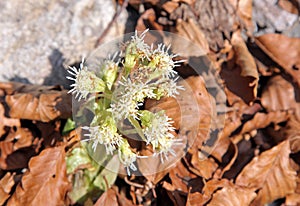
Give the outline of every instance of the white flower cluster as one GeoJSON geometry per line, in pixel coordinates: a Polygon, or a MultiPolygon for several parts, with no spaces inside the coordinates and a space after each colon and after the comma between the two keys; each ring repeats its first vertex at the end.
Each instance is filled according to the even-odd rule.
{"type": "Polygon", "coordinates": [[[156,112],[158,113],[154,113],[147,111],[142,112],[144,113],[143,117],[141,119],[143,127],[144,125],[143,131],[145,135],[147,141],[146,142],[147,144],[151,144],[155,153],[156,154],[161,155],[161,159],[163,162],[163,158],[164,156],[167,160],[167,155],[169,152],[175,156],[175,152],[171,148],[173,144],[174,140],[174,136],[171,132],[175,132],[175,128],[171,125],[174,123],[171,118],[170,118],[166,115],[164,111],[156,112]]]}
{"type": "Polygon", "coordinates": [[[176,154],[171,147],[175,141],[174,135],[175,129],[172,125],[173,121],[162,111],[155,113],[141,109],[146,98],[158,100],[163,97],[174,97],[179,94],[179,90],[184,90],[184,87],[177,85],[177,72],[173,69],[183,61],[174,61],[175,55],[169,53],[170,45],[168,48],[163,44],[159,44],[155,49],[144,42],[145,35],[148,30],[139,35],[136,32],[129,42],[127,42],[124,56],[121,51],[116,53],[111,57],[104,61],[100,71],[97,75],[93,72],[89,71],[82,61],[78,70],[74,67],[70,67],[68,71],[73,77],[66,77],[74,81],[69,92],[76,95],[80,99],[86,99],[90,93],[98,94],[95,99],[94,118],[90,125],[82,128],[90,133],[85,135],[92,144],[92,148],[96,151],[98,144],[104,145],[108,154],[113,154],[118,153],[120,162],[126,167],[128,175],[131,170],[137,170],[135,162],[138,157],[137,153],[132,149],[125,136],[121,135],[117,127],[121,123],[128,120],[135,130],[147,144],[151,144],[156,155],[167,158],[167,153],[176,154]]]}
{"type": "Polygon", "coordinates": [[[93,72],[89,71],[88,70],[86,66],[84,66],[84,59],[82,59],[82,61],[80,65],[80,69],[77,70],[75,67],[69,67],[68,73],[69,73],[75,77],[71,77],[67,76],[66,78],[70,80],[73,80],[75,83],[70,86],[73,87],[68,93],[76,94],[75,98],[79,97],[79,100],[83,98],[84,100],[91,93],[99,92],[103,92],[105,87],[105,85],[104,81],[96,76],[93,72]]]}
{"type": "Polygon", "coordinates": [[[88,140],[93,142],[92,147],[94,150],[95,151],[98,144],[101,144],[105,146],[107,153],[112,154],[120,145],[123,141],[123,137],[118,133],[110,128],[111,127],[104,125],[100,125],[102,126],[94,126],[90,127],[86,126],[81,128],[89,131],[89,133],[84,135],[88,137],[87,141],[88,140]]]}

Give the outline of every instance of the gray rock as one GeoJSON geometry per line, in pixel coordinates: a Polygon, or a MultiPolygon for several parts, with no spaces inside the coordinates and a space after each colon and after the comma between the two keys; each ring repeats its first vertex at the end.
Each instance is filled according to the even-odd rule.
{"type": "MultiPolygon", "coordinates": [[[[116,10],[116,6],[115,1],[111,0],[29,0],[25,1],[21,0],[11,0],[7,1],[0,1],[0,81],[7,81],[12,80],[37,84],[58,84],[67,85],[65,78],[66,70],[67,66],[81,61],[81,57],[87,57],[94,50],[95,42],[111,20],[116,10]]],[[[123,33],[127,16],[126,10],[118,17],[118,22],[114,24],[109,33],[105,39],[107,41],[123,33]]]]}

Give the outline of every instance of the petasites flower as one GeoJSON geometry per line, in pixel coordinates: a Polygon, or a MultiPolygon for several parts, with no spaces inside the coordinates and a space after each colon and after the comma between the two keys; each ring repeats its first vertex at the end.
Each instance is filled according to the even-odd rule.
{"type": "Polygon", "coordinates": [[[134,163],[135,162],[137,158],[137,154],[133,152],[130,148],[131,148],[127,140],[123,140],[121,144],[118,149],[118,155],[121,163],[126,167],[127,171],[127,172],[130,176],[130,169],[134,171],[138,170],[137,169],[134,163]]]}
{"type": "Polygon", "coordinates": [[[117,128],[113,118],[108,116],[105,121],[105,122],[100,125],[102,126],[95,126],[87,127],[89,126],[81,127],[84,129],[89,131],[89,133],[84,135],[89,138],[85,141],[91,141],[92,143],[92,147],[95,151],[98,144],[100,144],[104,145],[108,154],[113,154],[113,150],[114,152],[120,145],[123,141],[123,137],[117,132],[117,128]]]}
{"type": "Polygon", "coordinates": [[[79,97],[79,100],[83,98],[84,100],[91,93],[103,92],[105,89],[105,82],[100,78],[96,76],[93,72],[89,71],[88,70],[86,66],[84,66],[84,61],[83,59],[80,65],[80,69],[77,70],[75,67],[69,67],[68,73],[69,73],[75,77],[71,77],[67,76],[67,79],[72,80],[75,82],[70,86],[73,87],[68,93],[76,94],[75,98],[79,97]]]}
{"type": "Polygon", "coordinates": [[[130,140],[130,143],[139,140],[143,141],[147,145],[152,146],[154,154],[160,156],[162,163],[168,156],[168,154],[176,155],[172,145],[179,141],[175,138],[176,132],[173,126],[173,120],[169,118],[164,110],[157,112],[152,112],[148,110],[145,104],[146,99],[158,100],[164,97],[175,97],[179,94],[179,90],[184,90],[184,87],[178,84],[178,77],[177,73],[174,69],[183,60],[174,60],[178,56],[169,52],[170,46],[167,47],[163,44],[149,46],[144,40],[147,30],[138,35],[136,31],[132,38],[121,46],[120,51],[115,52],[112,57],[102,60],[99,66],[99,72],[89,71],[82,60],[79,70],[72,66],[68,71],[72,76],[67,78],[74,81],[69,92],[75,95],[79,100],[83,98],[87,101],[82,105],[86,106],[88,111],[93,113],[93,118],[88,126],[82,127],[89,132],[85,134],[86,140],[90,142],[95,153],[98,145],[104,145],[108,155],[118,155],[120,161],[126,168],[128,174],[130,175],[130,171],[137,171],[136,163],[137,158],[145,158],[138,155],[140,150],[137,148],[132,148],[128,141],[131,136],[137,136],[137,139],[130,140]],[[87,98],[91,93],[94,94],[92,98],[87,98]]]}

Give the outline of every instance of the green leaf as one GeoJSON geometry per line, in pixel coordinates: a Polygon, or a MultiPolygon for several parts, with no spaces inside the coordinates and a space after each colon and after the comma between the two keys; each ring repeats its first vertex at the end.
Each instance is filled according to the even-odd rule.
{"type": "Polygon", "coordinates": [[[117,177],[120,164],[120,162],[118,158],[119,157],[115,155],[108,163],[106,166],[100,173],[93,182],[95,186],[99,187],[101,190],[105,191],[111,187],[114,183],[117,177]]]}
{"type": "Polygon", "coordinates": [[[63,129],[62,134],[64,135],[75,129],[76,126],[75,121],[71,120],[73,119],[68,118],[66,123],[63,129]]]}
{"type": "Polygon", "coordinates": [[[77,147],[76,149],[75,147],[67,157],[66,159],[67,169],[67,174],[73,173],[79,166],[87,164],[91,164],[91,160],[86,150],[82,147],[77,147]]]}

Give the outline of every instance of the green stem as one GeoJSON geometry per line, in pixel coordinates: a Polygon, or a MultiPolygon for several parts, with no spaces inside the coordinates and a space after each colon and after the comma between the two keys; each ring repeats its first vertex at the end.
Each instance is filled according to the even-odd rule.
{"type": "Polygon", "coordinates": [[[135,128],[138,134],[139,134],[143,141],[147,142],[147,140],[144,135],[141,127],[138,121],[132,117],[130,117],[132,116],[128,117],[128,119],[130,122],[135,128]]]}

